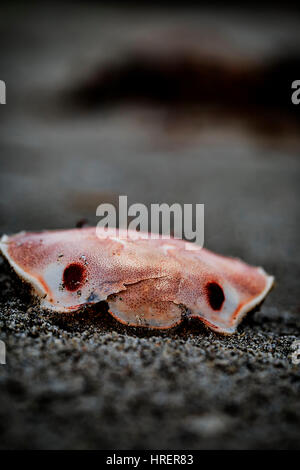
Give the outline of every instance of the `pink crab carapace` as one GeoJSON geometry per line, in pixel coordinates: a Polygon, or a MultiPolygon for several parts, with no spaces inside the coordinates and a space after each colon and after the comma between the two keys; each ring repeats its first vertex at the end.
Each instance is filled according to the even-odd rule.
{"type": "Polygon", "coordinates": [[[48,231],[32,233],[23,232],[10,236],[3,235],[0,244],[1,251],[17,274],[31,285],[34,293],[41,299],[41,307],[60,312],[77,311],[85,305],[104,301],[108,303],[109,311],[116,320],[128,325],[160,329],[167,329],[179,324],[184,317],[197,318],[214,331],[226,334],[234,333],[238,324],[245,314],[261,303],[273,285],[274,278],[259,267],[252,267],[238,259],[221,256],[182,240],[144,238],[145,234],[138,232],[111,232],[93,227],[77,229],[48,231]]]}

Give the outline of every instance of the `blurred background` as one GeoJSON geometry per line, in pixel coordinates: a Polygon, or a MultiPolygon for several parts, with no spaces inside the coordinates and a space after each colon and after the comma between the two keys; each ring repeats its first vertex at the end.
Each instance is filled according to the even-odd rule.
{"type": "Polygon", "coordinates": [[[0,151],[1,174],[0,227],[2,232],[72,227],[82,220],[96,225],[96,208],[102,201],[117,204],[120,193],[128,196],[128,203],[205,203],[205,246],[219,252],[244,258],[250,262],[273,268],[274,261],[295,263],[298,242],[300,111],[291,101],[291,84],[300,72],[300,18],[289,5],[283,10],[265,8],[213,7],[176,3],[172,7],[132,3],[107,6],[97,2],[79,3],[48,3],[8,2],[1,7],[1,78],[7,84],[7,105],[1,106],[0,151]]]}
{"type": "MultiPolygon", "coordinates": [[[[290,315],[299,315],[298,281],[299,277],[299,230],[300,108],[291,103],[291,83],[300,77],[300,19],[293,7],[285,3],[285,8],[249,5],[242,7],[176,2],[172,5],[121,3],[103,4],[95,1],[80,3],[3,2],[0,17],[0,77],[7,85],[7,104],[0,107],[0,231],[6,233],[27,230],[74,227],[81,219],[96,225],[96,208],[102,201],[117,204],[119,195],[128,195],[128,203],[205,203],[205,246],[219,253],[243,258],[247,262],[262,266],[276,277],[278,285],[266,303],[266,318],[279,318],[284,310],[290,315]]],[[[220,445],[220,441],[211,440],[209,446],[220,445]]]]}

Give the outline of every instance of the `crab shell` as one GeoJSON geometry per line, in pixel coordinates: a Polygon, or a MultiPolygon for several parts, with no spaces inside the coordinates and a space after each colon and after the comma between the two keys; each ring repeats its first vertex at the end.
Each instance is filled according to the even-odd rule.
{"type": "Polygon", "coordinates": [[[116,236],[115,231],[91,227],[78,229],[48,231],[32,233],[23,232],[10,236],[3,235],[0,244],[0,249],[18,275],[32,286],[34,292],[41,300],[41,306],[50,310],[65,312],[76,311],[85,305],[104,301],[108,303],[110,313],[121,323],[134,326],[162,329],[170,328],[180,323],[184,317],[196,317],[214,331],[226,334],[234,333],[238,324],[245,315],[263,300],[271,288],[274,280],[262,268],[249,266],[240,260],[221,256],[182,240],[170,239],[151,239],[141,232],[119,231],[116,236]]]}

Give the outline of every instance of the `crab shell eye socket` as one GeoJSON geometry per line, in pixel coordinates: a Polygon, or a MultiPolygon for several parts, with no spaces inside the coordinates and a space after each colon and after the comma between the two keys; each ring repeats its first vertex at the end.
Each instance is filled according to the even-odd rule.
{"type": "Polygon", "coordinates": [[[216,311],[220,310],[225,300],[225,297],[224,292],[222,288],[218,283],[214,282],[211,282],[207,283],[205,288],[206,292],[207,300],[211,308],[216,311]]]}

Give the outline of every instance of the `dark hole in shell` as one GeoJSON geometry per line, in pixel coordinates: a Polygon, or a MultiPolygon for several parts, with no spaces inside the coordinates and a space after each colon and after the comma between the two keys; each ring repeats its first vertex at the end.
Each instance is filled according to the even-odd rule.
{"type": "Polygon", "coordinates": [[[75,291],[79,289],[79,288],[82,284],[84,280],[85,272],[85,267],[78,263],[72,263],[65,268],[63,275],[63,284],[66,289],[70,291],[75,291]]]}
{"type": "Polygon", "coordinates": [[[209,304],[213,310],[220,310],[222,306],[225,299],[224,293],[222,288],[218,283],[214,282],[211,282],[206,285],[206,290],[209,304]]]}

